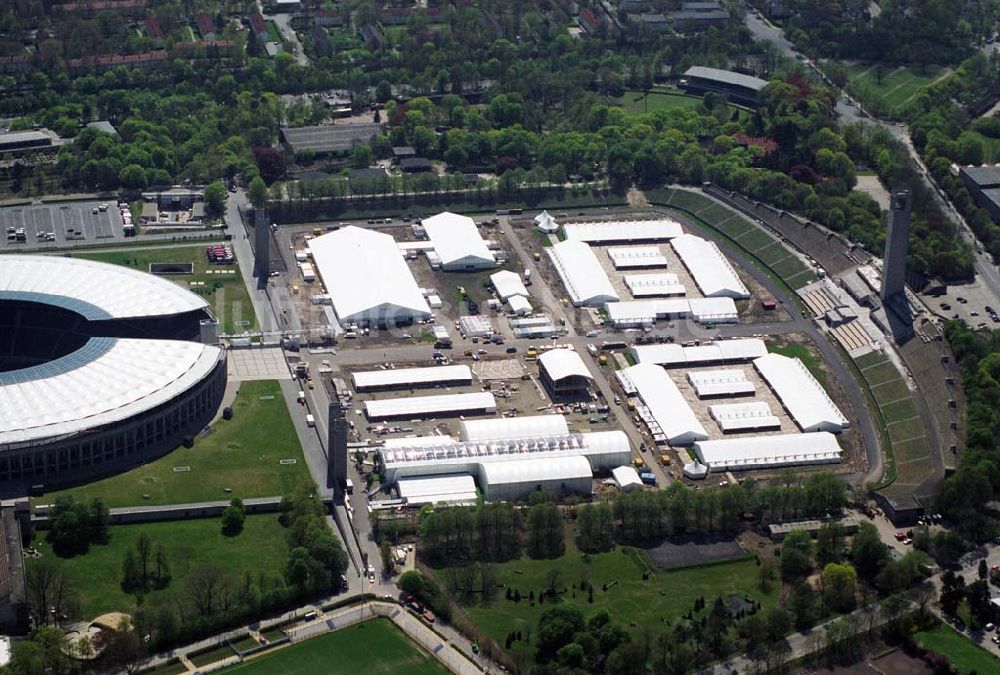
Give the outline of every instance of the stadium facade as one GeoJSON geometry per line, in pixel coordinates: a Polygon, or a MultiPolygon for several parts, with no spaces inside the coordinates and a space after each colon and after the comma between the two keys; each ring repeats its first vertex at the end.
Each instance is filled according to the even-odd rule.
{"type": "Polygon", "coordinates": [[[3,257],[0,267],[0,494],[11,496],[78,483],[126,470],[166,454],[203,429],[216,413],[223,398],[227,380],[225,352],[216,345],[200,343],[201,335],[212,336],[216,331],[204,331],[206,323],[215,323],[205,300],[162,278],[123,267],[72,258],[16,255],[3,257]]]}

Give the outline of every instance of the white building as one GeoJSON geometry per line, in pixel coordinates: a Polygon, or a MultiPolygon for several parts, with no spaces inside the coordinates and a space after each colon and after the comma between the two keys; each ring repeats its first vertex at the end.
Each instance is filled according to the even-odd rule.
{"type": "Polygon", "coordinates": [[[691,319],[700,323],[734,323],[738,321],[737,307],[731,298],[720,297],[718,298],[675,298],[645,299],[617,302],[608,302],[605,308],[608,315],[608,321],[617,328],[638,327],[650,327],[658,320],[670,320],[691,319]]]}
{"type": "Polygon", "coordinates": [[[558,232],[560,226],[553,217],[546,211],[544,210],[534,218],[534,221],[538,230],[544,234],[554,234],[558,232]]]}
{"type": "Polygon", "coordinates": [[[521,416],[506,418],[495,418],[476,420],[462,420],[459,425],[459,436],[462,441],[485,441],[539,437],[562,436],[569,434],[568,426],[564,416],[556,414],[521,416]]]}
{"type": "Polygon", "coordinates": [[[489,318],[481,315],[467,315],[459,317],[459,327],[462,334],[467,337],[487,337],[493,334],[493,328],[489,318]]]}
{"type": "Polygon", "coordinates": [[[636,470],[632,466],[625,465],[612,469],[612,477],[619,488],[624,492],[629,492],[641,490],[643,485],[641,480],[636,470]]]}
{"type": "Polygon", "coordinates": [[[616,269],[654,268],[667,266],[667,259],[657,246],[640,246],[638,247],[613,247],[607,249],[607,254],[616,269]]]}
{"type": "Polygon", "coordinates": [[[751,401],[742,403],[709,405],[708,410],[710,415],[717,423],[721,431],[725,434],[754,431],[775,430],[780,429],[780,419],[773,415],[767,402],[763,401],[751,401]]]}
{"type": "Polygon", "coordinates": [[[503,270],[490,275],[490,280],[498,295],[501,300],[506,302],[510,298],[518,295],[528,297],[529,293],[521,278],[517,273],[507,270],[503,270]]]}
{"type": "Polygon", "coordinates": [[[670,240],[673,248],[691,274],[702,293],[707,297],[749,298],[749,292],[733,267],[714,242],[692,235],[686,234],[670,240]]]}
{"type": "Polygon", "coordinates": [[[464,386],[472,384],[472,374],[468,365],[449,365],[436,367],[406,368],[353,372],[352,377],[354,389],[359,392],[394,389],[446,386],[464,386]]]}
{"type": "Polygon", "coordinates": [[[748,379],[746,373],[739,368],[702,371],[692,371],[687,373],[686,377],[700,399],[726,397],[751,396],[756,393],[755,383],[748,379]]]}
{"type": "Polygon", "coordinates": [[[533,310],[531,303],[525,296],[519,295],[513,295],[508,300],[508,305],[512,314],[519,316],[529,316],[533,310]]]}
{"type": "Polygon", "coordinates": [[[727,340],[721,340],[708,344],[686,347],[676,344],[635,345],[628,349],[636,363],[650,363],[667,367],[700,367],[748,362],[768,354],[765,343],[760,338],[738,338],[727,340]]]}
{"type": "Polygon", "coordinates": [[[574,306],[600,307],[607,303],[617,302],[619,298],[603,268],[590,247],[584,242],[567,240],[549,247],[547,251],[567,291],[574,306]]]}
{"type": "Polygon", "coordinates": [[[738,470],[835,463],[840,463],[841,448],[832,434],[824,432],[796,434],[774,435],[695,442],[694,449],[699,461],[714,471],[723,470],[738,470]]]}
{"type": "Polygon", "coordinates": [[[446,416],[455,416],[471,414],[492,414],[496,412],[496,402],[492,393],[488,392],[467,393],[397,398],[364,401],[365,414],[369,420],[410,419],[446,416]]]}
{"type": "Polygon", "coordinates": [[[647,423],[654,438],[660,437],[665,441],[673,445],[688,445],[694,442],[708,438],[708,434],[669,375],[661,367],[650,364],[640,364],[616,372],[626,392],[638,394],[642,401],[642,409],[637,408],[640,417],[647,423]]]}
{"type": "Polygon", "coordinates": [[[614,468],[631,462],[631,448],[627,437],[621,430],[580,434],[548,435],[490,440],[458,441],[450,437],[431,437],[431,442],[424,439],[397,439],[413,441],[408,445],[396,445],[379,449],[385,468],[385,483],[390,484],[419,477],[438,477],[464,474],[475,477],[486,499],[522,499],[537,489],[553,492],[570,492],[590,494],[593,474],[610,472],[614,468]]]}
{"type": "Polygon", "coordinates": [[[567,240],[598,244],[609,244],[619,242],[657,242],[670,240],[683,234],[680,224],[670,219],[661,219],[657,220],[625,221],[610,221],[567,223],[564,227],[567,240]]]}
{"type": "Polygon", "coordinates": [[[652,274],[624,275],[623,280],[626,286],[635,298],[682,296],[686,294],[685,286],[680,283],[677,275],[672,273],[654,273],[652,274]]]}
{"type": "Polygon", "coordinates": [[[774,353],[753,360],[754,366],[774,392],[795,422],[804,432],[823,431],[838,433],[849,426],[849,422],[820,384],[799,359],[791,358],[774,353]]]}
{"type": "Polygon", "coordinates": [[[449,212],[444,212],[422,220],[422,225],[427,237],[433,244],[442,269],[446,271],[488,269],[496,266],[496,261],[486,242],[482,238],[472,218],[449,212]]]}
{"type": "Polygon", "coordinates": [[[357,323],[361,325],[396,325],[428,320],[431,315],[428,305],[393,238],[389,235],[353,226],[348,226],[309,240],[309,248],[316,267],[331,299],[338,319],[343,323],[357,323]]]}
{"type": "Polygon", "coordinates": [[[477,502],[477,493],[475,481],[472,475],[459,475],[404,479],[398,481],[397,485],[400,498],[406,501],[407,505],[416,506],[428,504],[472,505],[477,502]]]}

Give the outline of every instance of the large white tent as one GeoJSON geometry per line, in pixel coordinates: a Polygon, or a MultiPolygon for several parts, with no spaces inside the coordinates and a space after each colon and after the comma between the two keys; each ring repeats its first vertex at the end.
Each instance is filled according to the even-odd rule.
{"type": "Polygon", "coordinates": [[[849,426],[849,422],[816,379],[799,359],[787,357],[776,353],[772,353],[754,360],[753,364],[763,378],[773,390],[793,419],[804,432],[825,431],[837,433],[849,426]]]}
{"type": "Polygon", "coordinates": [[[442,269],[446,271],[486,269],[497,266],[494,256],[480,235],[472,218],[449,212],[442,213],[423,219],[421,223],[441,262],[442,269]]]}
{"type": "Polygon", "coordinates": [[[629,351],[637,363],[650,363],[667,367],[687,366],[691,367],[717,365],[745,362],[767,355],[766,344],[760,338],[737,338],[728,340],[721,340],[708,344],[686,347],[676,344],[637,345],[630,347],[629,351]]]}
{"type": "Polygon", "coordinates": [[[560,226],[554,218],[546,211],[544,210],[533,219],[539,231],[546,234],[553,234],[558,232],[560,226]]]}
{"type": "Polygon", "coordinates": [[[640,412],[640,416],[646,418],[654,436],[661,434],[670,444],[685,445],[708,438],[708,434],[678,388],[663,368],[650,364],[640,364],[618,371],[618,376],[626,386],[626,390],[634,391],[642,400],[645,410],[640,412]]]}
{"type": "Polygon", "coordinates": [[[750,294],[733,267],[721,252],[715,243],[693,235],[686,234],[670,240],[671,245],[691,274],[702,293],[708,297],[748,298],[750,294]]]}
{"type": "Polygon", "coordinates": [[[591,248],[584,242],[567,240],[548,248],[548,253],[556,269],[560,276],[574,306],[585,306],[598,307],[611,302],[617,302],[619,298],[603,268],[591,248]]]}
{"type": "Polygon", "coordinates": [[[738,312],[733,299],[725,297],[712,298],[674,298],[642,299],[618,302],[608,302],[606,308],[609,323],[619,328],[642,326],[651,326],[658,320],[691,319],[700,323],[735,323],[738,319],[738,312]]]}
{"type": "Polygon", "coordinates": [[[565,224],[564,228],[567,240],[599,244],[618,242],[653,242],[666,241],[681,235],[683,231],[679,223],[670,219],[658,219],[656,220],[626,221],[604,221],[569,223],[565,224]]]}
{"type": "Polygon", "coordinates": [[[490,275],[490,280],[501,300],[506,302],[511,297],[517,295],[528,297],[529,293],[521,278],[517,273],[507,270],[502,270],[490,275]]]}
{"type": "Polygon", "coordinates": [[[462,441],[476,441],[554,436],[561,436],[569,433],[568,425],[564,416],[556,414],[521,416],[505,418],[493,418],[477,420],[462,420],[459,425],[459,435],[462,441]]]}
{"type": "Polygon", "coordinates": [[[393,238],[389,235],[353,226],[349,226],[309,240],[309,248],[338,318],[343,323],[355,322],[363,325],[374,324],[394,325],[429,319],[431,315],[428,305],[393,238]]]}
{"type": "Polygon", "coordinates": [[[826,432],[760,436],[695,442],[694,449],[699,460],[713,470],[736,470],[833,463],[840,462],[841,449],[833,435],[826,432]]]}

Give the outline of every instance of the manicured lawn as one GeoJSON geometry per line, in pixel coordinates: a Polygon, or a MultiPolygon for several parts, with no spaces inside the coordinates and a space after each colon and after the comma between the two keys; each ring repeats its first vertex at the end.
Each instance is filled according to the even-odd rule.
{"type": "Polygon", "coordinates": [[[289,494],[296,485],[309,477],[302,451],[278,383],[274,381],[243,382],[233,407],[233,419],[216,421],[213,432],[196,438],[193,448],[180,447],[160,459],[127,472],[89,484],[36,498],[36,503],[52,503],[58,495],[69,495],[87,501],[99,496],[109,508],[145,504],[169,504],[270,496],[289,494]],[[295,459],[295,464],[281,465],[282,459],[295,459]],[[174,471],[189,466],[187,471],[174,471]]]}
{"type": "MultiPolygon", "coordinates": [[[[758,566],[751,560],[669,570],[657,570],[644,582],[639,564],[620,548],[610,552],[587,556],[580,553],[570,541],[565,556],[555,560],[534,560],[526,558],[494,565],[500,584],[520,591],[522,601],[506,600],[504,589],[486,606],[477,605],[466,608],[469,617],[476,625],[501,645],[510,631],[537,633],[539,617],[552,603],[548,599],[544,604],[532,603],[527,598],[532,590],[536,596],[546,587],[549,570],[557,569],[562,575],[562,585],[569,588],[560,600],[577,604],[586,617],[604,608],[621,625],[662,626],[663,621],[672,622],[690,610],[697,599],[703,596],[711,607],[714,598],[731,594],[750,595],[766,607],[777,601],[777,590],[765,595],[758,589],[758,566]],[[594,587],[593,603],[588,603],[588,592],[580,590],[580,582],[588,578],[594,587]],[[603,585],[617,582],[605,591],[603,585]]],[[[442,568],[434,573],[447,588],[448,571],[442,568]]],[[[519,650],[531,649],[526,639],[514,643],[513,648],[519,650]]]]}
{"type": "Polygon", "coordinates": [[[221,672],[242,675],[352,675],[356,673],[395,675],[402,673],[409,675],[442,675],[449,672],[431,656],[422,650],[386,619],[375,619],[352,626],[289,646],[247,661],[221,672]]]}
{"type": "Polygon", "coordinates": [[[211,311],[220,320],[220,331],[224,333],[240,333],[256,327],[256,318],[252,304],[237,265],[220,265],[209,263],[206,258],[204,246],[132,249],[128,251],[79,253],[74,256],[91,260],[132,267],[148,273],[150,263],[194,263],[194,273],[190,275],[170,275],[164,277],[205,298],[211,311]]]}
{"type": "Polygon", "coordinates": [[[677,109],[696,109],[702,102],[702,98],[688,95],[677,89],[666,88],[654,90],[648,93],[635,90],[627,90],[624,96],[615,101],[629,111],[637,113],[654,112],[658,110],[677,109]]]}
{"type": "Polygon", "coordinates": [[[787,357],[800,359],[813,376],[825,387],[827,383],[827,375],[822,360],[813,347],[800,344],[793,344],[783,346],[769,345],[767,349],[771,352],[780,354],[787,357]]]}
{"type": "Polygon", "coordinates": [[[180,675],[187,672],[187,667],[182,664],[179,660],[175,660],[148,671],[144,671],[143,675],[180,675]]]}
{"type": "Polygon", "coordinates": [[[864,91],[883,100],[893,114],[897,114],[918,94],[921,89],[945,73],[940,68],[931,68],[925,74],[904,67],[896,68],[866,64],[848,67],[848,77],[850,86],[864,91]]]}
{"type": "MultiPolygon", "coordinates": [[[[125,554],[141,533],[146,533],[154,543],[164,546],[172,579],[165,591],[154,591],[151,596],[184,588],[185,579],[198,567],[209,564],[228,571],[237,576],[245,570],[276,576],[282,576],[287,556],[286,536],[276,514],[247,516],[243,532],[235,537],[221,535],[219,519],[206,519],[112,526],[109,544],[91,547],[87,554],[67,559],[57,558],[41,533],[32,544],[46,557],[56,560],[66,571],[80,595],[82,619],[90,619],[109,611],[129,611],[134,605],[134,598],[120,588],[122,564],[125,554]]],[[[33,559],[28,559],[29,567],[33,559]]]]}
{"type": "Polygon", "coordinates": [[[198,667],[203,667],[221,660],[234,656],[235,652],[227,645],[221,645],[221,646],[209,649],[189,656],[190,660],[198,667]]]}
{"type": "Polygon", "coordinates": [[[916,640],[920,646],[948,657],[952,665],[963,673],[969,673],[973,671],[982,674],[1000,671],[1000,662],[992,655],[946,625],[942,624],[933,630],[920,632],[915,635],[916,640]]]}

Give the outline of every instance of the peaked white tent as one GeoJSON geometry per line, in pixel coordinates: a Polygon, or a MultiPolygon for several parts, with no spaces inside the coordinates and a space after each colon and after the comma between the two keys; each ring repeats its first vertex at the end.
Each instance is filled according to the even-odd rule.
{"type": "Polygon", "coordinates": [[[441,262],[442,269],[446,271],[457,270],[488,269],[497,266],[494,256],[480,235],[472,218],[449,212],[443,212],[434,216],[423,219],[421,223],[428,238],[434,244],[434,249],[441,262]]]}
{"type": "Polygon", "coordinates": [[[546,234],[553,234],[558,232],[560,226],[550,214],[545,209],[533,219],[539,231],[546,234]]]}

